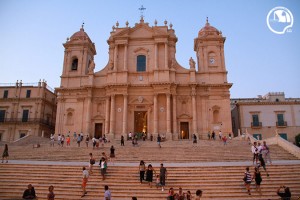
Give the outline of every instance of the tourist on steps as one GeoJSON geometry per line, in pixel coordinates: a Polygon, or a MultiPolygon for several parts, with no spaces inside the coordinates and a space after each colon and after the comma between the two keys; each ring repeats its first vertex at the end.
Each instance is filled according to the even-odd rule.
{"type": "Polygon", "coordinates": [[[25,190],[23,194],[23,197],[21,198],[26,199],[36,199],[37,196],[36,195],[34,187],[30,184],[28,185],[28,189],[25,190]]]}
{"type": "Polygon", "coordinates": [[[122,134],[121,139],[121,146],[124,146],[124,136],[122,134]]]}
{"type": "Polygon", "coordinates": [[[55,195],[53,191],[54,191],[54,186],[50,185],[52,186],[49,186],[48,191],[49,189],[49,193],[47,195],[47,200],[54,200],[55,199],[55,195]]]}
{"type": "Polygon", "coordinates": [[[281,197],[281,200],[290,200],[291,198],[291,193],[289,187],[287,187],[283,185],[284,186],[280,186],[277,190],[277,195],[281,197]],[[283,188],[283,192],[282,190],[283,188]]]}
{"type": "Polygon", "coordinates": [[[93,166],[95,163],[95,159],[93,157],[92,153],[89,153],[90,158],[89,161],[89,172],[90,174],[94,173],[92,172],[93,168],[93,166]]]}
{"type": "Polygon", "coordinates": [[[161,138],[160,134],[158,134],[157,139],[158,146],[161,148],[161,138]]]}
{"type": "Polygon", "coordinates": [[[262,154],[263,158],[266,163],[269,161],[272,166],[272,163],[270,155],[270,149],[268,145],[267,146],[266,141],[263,141],[262,150],[262,154]]]}
{"type": "Polygon", "coordinates": [[[254,167],[255,171],[253,175],[253,178],[251,178],[255,180],[256,191],[258,191],[261,196],[261,190],[260,185],[262,181],[261,172],[260,174],[259,167],[255,167],[255,169],[254,167]]]}
{"type": "Polygon", "coordinates": [[[89,172],[87,171],[85,167],[82,168],[83,172],[82,187],[82,196],[80,197],[83,197],[87,194],[86,189],[87,184],[89,176],[89,172]]]}
{"type": "Polygon", "coordinates": [[[6,143],[4,149],[2,156],[2,164],[6,158],[6,163],[8,163],[8,156],[9,158],[8,150],[8,146],[6,143]]]}
{"type": "Polygon", "coordinates": [[[150,188],[152,187],[153,175],[153,171],[155,175],[156,173],[151,164],[149,164],[147,169],[146,172],[146,180],[149,184],[150,188]]]}
{"type": "Polygon", "coordinates": [[[258,161],[258,151],[257,142],[254,142],[252,146],[251,145],[251,150],[253,154],[253,164],[254,166],[254,162],[255,160],[257,165],[258,161]]]}
{"type": "Polygon", "coordinates": [[[196,192],[196,196],[195,200],[201,200],[202,194],[202,190],[197,190],[196,192]]]}
{"type": "Polygon", "coordinates": [[[108,186],[106,184],[104,187],[105,192],[104,193],[104,200],[111,200],[111,193],[108,186]]]}
{"type": "Polygon", "coordinates": [[[142,160],[141,159],[139,166],[140,181],[140,184],[142,184],[142,181],[146,179],[144,179],[146,169],[145,162],[142,160]]]}
{"type": "Polygon", "coordinates": [[[110,161],[113,165],[114,164],[115,154],[115,149],[113,145],[112,145],[110,149],[110,161]]]}
{"type": "Polygon", "coordinates": [[[167,170],[163,165],[163,163],[161,163],[160,172],[160,182],[162,187],[162,191],[164,191],[165,184],[167,177],[167,170]]]}
{"type": "Polygon", "coordinates": [[[246,172],[244,174],[244,179],[243,177],[244,183],[244,184],[249,195],[251,195],[250,188],[251,183],[252,179],[251,175],[249,171],[249,167],[246,167],[246,172]]]}

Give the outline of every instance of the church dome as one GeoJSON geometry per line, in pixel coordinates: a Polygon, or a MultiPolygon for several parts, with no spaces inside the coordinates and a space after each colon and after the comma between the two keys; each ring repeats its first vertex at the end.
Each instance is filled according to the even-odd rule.
{"type": "Polygon", "coordinates": [[[205,26],[199,31],[198,36],[198,37],[213,36],[218,36],[222,33],[214,27],[212,26],[208,23],[208,19],[207,18],[205,26]]]}
{"type": "Polygon", "coordinates": [[[79,29],[81,30],[73,34],[70,38],[71,41],[76,40],[89,40],[90,42],[90,39],[86,32],[84,30],[83,26],[79,29]]]}

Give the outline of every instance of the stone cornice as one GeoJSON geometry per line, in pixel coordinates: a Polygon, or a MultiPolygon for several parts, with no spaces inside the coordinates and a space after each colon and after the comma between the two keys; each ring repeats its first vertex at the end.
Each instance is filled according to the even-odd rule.
{"type": "Polygon", "coordinates": [[[259,100],[256,102],[238,102],[234,104],[239,105],[292,105],[297,104],[295,105],[300,105],[300,101],[290,101],[274,102],[258,102],[259,100]]]}

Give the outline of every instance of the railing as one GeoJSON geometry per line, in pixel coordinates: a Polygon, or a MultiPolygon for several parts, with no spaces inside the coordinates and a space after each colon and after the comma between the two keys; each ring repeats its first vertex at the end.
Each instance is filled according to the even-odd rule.
{"type": "Polygon", "coordinates": [[[251,128],[261,128],[262,126],[262,122],[251,122],[251,128]]]}
{"type": "Polygon", "coordinates": [[[4,118],[0,119],[0,123],[39,123],[51,126],[53,126],[54,128],[55,124],[45,119],[37,118],[5,118],[3,119],[4,118]]]}
{"type": "Polygon", "coordinates": [[[287,127],[287,122],[285,121],[277,121],[276,123],[276,127],[287,127]]]}

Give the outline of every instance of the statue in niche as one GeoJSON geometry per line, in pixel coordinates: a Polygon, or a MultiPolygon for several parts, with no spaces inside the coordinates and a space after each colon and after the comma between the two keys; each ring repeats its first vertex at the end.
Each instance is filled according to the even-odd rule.
{"type": "Polygon", "coordinates": [[[176,62],[175,58],[174,57],[171,61],[171,68],[175,68],[176,62]]]}
{"type": "Polygon", "coordinates": [[[109,69],[112,70],[113,70],[114,66],[113,60],[111,59],[110,58],[109,62],[108,66],[109,64],[109,69]]]}
{"type": "Polygon", "coordinates": [[[91,62],[89,66],[89,73],[93,73],[95,68],[95,65],[94,60],[91,60],[91,62]]]}
{"type": "Polygon", "coordinates": [[[189,61],[190,69],[195,69],[195,64],[196,64],[192,57],[191,56],[189,61]]]}

